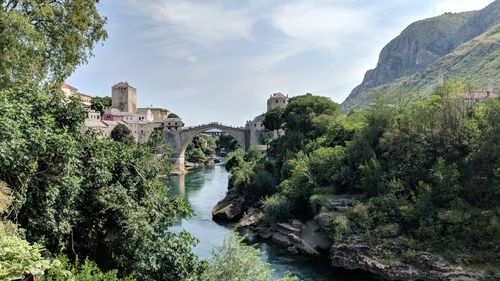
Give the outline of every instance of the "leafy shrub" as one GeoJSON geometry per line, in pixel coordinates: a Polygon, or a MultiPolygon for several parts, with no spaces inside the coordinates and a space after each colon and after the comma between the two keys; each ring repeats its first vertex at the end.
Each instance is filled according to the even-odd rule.
{"type": "Polygon", "coordinates": [[[368,208],[361,202],[359,202],[354,205],[354,207],[349,210],[347,214],[347,218],[349,219],[349,223],[352,228],[355,229],[363,231],[369,230],[372,226],[372,220],[368,212],[368,208]]]}
{"type": "Polygon", "coordinates": [[[332,234],[332,238],[335,242],[339,242],[342,241],[344,234],[349,231],[349,223],[346,217],[345,217],[341,215],[337,215],[332,219],[331,224],[332,234]]]}
{"type": "MultiPolygon", "coordinates": [[[[228,281],[241,281],[245,280],[260,281],[269,281],[273,280],[270,265],[261,259],[261,252],[257,249],[242,242],[242,238],[231,232],[225,239],[222,246],[213,250],[212,257],[208,262],[205,270],[201,276],[201,280],[208,281],[217,281],[221,280],[228,281]]],[[[298,279],[288,274],[283,277],[274,281],[298,281],[298,279]]]]}
{"type": "Polygon", "coordinates": [[[132,281],[136,278],[130,277],[120,278],[117,276],[118,272],[114,270],[108,272],[104,272],[97,266],[95,262],[90,261],[89,259],[85,259],[83,263],[81,263],[77,260],[75,264],[71,264],[67,257],[63,256],[59,256],[58,261],[60,262],[60,266],[51,268],[44,277],[40,279],[43,281],[64,281],[68,280],[81,281],[132,281]]]}
{"type": "Polygon", "coordinates": [[[324,204],[327,200],[332,198],[334,197],[333,195],[325,194],[315,194],[311,196],[309,200],[310,207],[313,212],[314,215],[319,214],[322,210],[324,204]]]}
{"type": "Polygon", "coordinates": [[[264,215],[264,220],[271,222],[275,222],[284,221],[292,217],[293,215],[292,211],[293,209],[292,202],[284,195],[279,193],[270,196],[264,199],[262,203],[262,211],[264,215]]]}
{"type": "Polygon", "coordinates": [[[42,255],[43,247],[37,243],[31,245],[26,241],[18,237],[10,235],[0,235],[0,280],[17,280],[22,279],[25,274],[30,274],[38,276],[41,276],[44,272],[52,267],[56,267],[60,264],[57,260],[53,261],[43,258],[42,255]]]}

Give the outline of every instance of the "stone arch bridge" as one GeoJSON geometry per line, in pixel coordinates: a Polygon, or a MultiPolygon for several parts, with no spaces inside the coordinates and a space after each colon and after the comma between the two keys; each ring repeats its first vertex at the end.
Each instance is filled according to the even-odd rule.
{"type": "Polygon", "coordinates": [[[211,123],[190,127],[186,127],[176,131],[164,130],[164,135],[167,141],[170,145],[172,149],[171,160],[176,166],[177,170],[181,173],[185,172],[185,153],[188,146],[195,136],[212,129],[217,129],[230,135],[237,141],[240,146],[246,150],[252,145],[250,139],[251,131],[243,127],[235,127],[223,125],[221,123],[211,122],[211,123]]]}

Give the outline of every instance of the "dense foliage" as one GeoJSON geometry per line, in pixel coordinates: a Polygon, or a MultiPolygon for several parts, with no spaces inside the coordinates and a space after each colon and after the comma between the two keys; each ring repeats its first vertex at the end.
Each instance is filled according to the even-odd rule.
{"type": "Polygon", "coordinates": [[[155,164],[152,149],[148,146],[137,146],[133,144],[98,138],[92,134],[81,134],[76,120],[81,120],[80,114],[81,108],[78,101],[64,102],[62,93],[53,92],[49,94],[36,89],[0,90],[0,125],[2,142],[0,146],[0,177],[10,185],[15,195],[14,207],[10,217],[24,228],[29,240],[38,242],[54,253],[62,251],[72,255],[88,256],[104,269],[118,268],[123,274],[135,272],[141,280],[179,280],[196,273],[200,266],[189,248],[195,241],[187,233],[173,234],[165,230],[180,218],[189,215],[188,205],[181,197],[167,197],[167,187],[156,178],[161,168],[155,164]]]}
{"type": "Polygon", "coordinates": [[[106,21],[98,12],[97,4],[99,0],[44,1],[31,0],[7,0],[0,3],[0,88],[29,83],[33,81],[54,83],[58,84],[71,74],[78,65],[85,63],[92,54],[93,47],[100,41],[108,36],[103,27],[106,21]]]}
{"type": "Polygon", "coordinates": [[[115,126],[111,132],[110,137],[114,140],[120,142],[132,144],[135,141],[133,135],[132,137],[131,130],[125,125],[120,123],[115,126]]]}
{"type": "MultiPolygon", "coordinates": [[[[12,201],[8,211],[2,214],[0,238],[3,250],[9,252],[2,255],[2,274],[38,274],[52,261],[54,254],[65,253],[71,261],[88,258],[88,263],[70,265],[63,262],[66,271],[73,272],[74,280],[116,280],[115,273],[102,273],[115,268],[120,276],[135,275],[141,280],[177,280],[196,279],[204,268],[190,249],[197,242],[186,232],[175,234],[168,231],[169,227],[181,218],[191,215],[187,203],[182,197],[166,197],[168,189],[158,178],[158,174],[165,171],[165,162],[154,154],[167,151],[156,136],[146,145],[135,145],[124,130],[114,132],[115,139],[102,139],[92,133],[80,133],[84,115],[79,99],[67,99],[58,88],[62,81],[80,64],[86,62],[95,44],[107,36],[103,28],[105,21],[97,12],[97,0],[46,1],[13,0],[2,2],[0,14],[0,180],[7,183],[11,191],[5,193],[3,183],[0,203],[4,206],[12,201]],[[17,224],[19,229],[10,230],[12,223],[17,224]]],[[[67,280],[55,273],[53,267],[48,280],[67,280]]]]}
{"type": "Polygon", "coordinates": [[[241,281],[245,280],[260,281],[298,281],[298,278],[288,274],[281,278],[276,279],[272,278],[272,271],[269,265],[261,259],[261,254],[259,250],[243,243],[241,238],[232,233],[226,237],[222,246],[213,250],[213,257],[209,262],[206,270],[200,278],[205,281],[217,281],[221,280],[228,281],[241,281]]]}
{"type": "MultiPolygon", "coordinates": [[[[328,212],[328,205],[323,203],[339,195],[359,198],[360,202],[345,216],[332,218],[332,239],[341,240],[346,233],[364,234],[367,238],[375,227],[401,225],[403,241],[410,246],[438,252],[449,257],[456,257],[458,253],[466,264],[500,264],[498,253],[500,229],[497,219],[500,214],[500,148],[498,142],[500,134],[500,99],[492,99],[476,103],[455,96],[464,89],[464,84],[457,80],[451,80],[443,87],[437,89],[434,95],[423,100],[391,106],[377,104],[365,110],[353,112],[347,116],[339,116],[338,105],[324,98],[307,95],[293,98],[283,114],[283,125],[287,134],[273,143],[280,155],[273,177],[279,183],[273,192],[262,201],[263,218],[269,221],[284,221],[294,218],[309,219],[322,212],[328,212]]],[[[247,168],[252,162],[232,159],[230,164],[234,176],[247,184],[255,180],[255,170],[247,168]]]]}
{"type": "Polygon", "coordinates": [[[100,112],[101,115],[103,115],[106,109],[111,106],[112,102],[112,101],[111,97],[107,96],[101,97],[97,96],[92,98],[90,108],[95,111],[98,112],[100,112]]]}
{"type": "Polygon", "coordinates": [[[240,146],[234,137],[226,133],[225,133],[221,135],[216,139],[216,152],[221,155],[221,152],[227,153],[235,150],[240,147],[240,146]]]}
{"type": "Polygon", "coordinates": [[[246,154],[241,148],[229,153],[224,167],[232,174],[229,180],[229,189],[244,197],[251,202],[253,201],[257,201],[275,192],[275,187],[277,182],[274,176],[275,165],[266,161],[265,153],[252,147],[246,154]]]}
{"type": "Polygon", "coordinates": [[[192,141],[189,143],[185,153],[186,160],[193,163],[204,163],[211,157],[215,155],[216,144],[216,140],[213,136],[206,134],[201,134],[194,137],[192,141]]]}

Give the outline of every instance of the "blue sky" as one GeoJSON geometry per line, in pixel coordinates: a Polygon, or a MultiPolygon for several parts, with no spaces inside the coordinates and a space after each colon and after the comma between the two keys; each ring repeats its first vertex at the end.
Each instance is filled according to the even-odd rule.
{"type": "Polygon", "coordinates": [[[353,88],[361,82],[366,71],[375,67],[382,47],[412,22],[447,12],[457,12],[480,9],[494,1],[490,0],[317,0],[278,1],[274,0],[236,1],[232,0],[193,1],[168,0],[110,0],[99,3],[101,13],[108,18],[107,28],[110,37],[93,51],[95,55],[88,64],[80,67],[67,81],[84,93],[102,96],[111,94],[111,85],[126,80],[138,89],[138,102],[140,106],[164,107],[180,115],[189,126],[213,121],[236,125],[244,125],[245,121],[265,111],[267,96],[278,91],[293,97],[308,92],[329,97],[340,104],[353,88]]]}

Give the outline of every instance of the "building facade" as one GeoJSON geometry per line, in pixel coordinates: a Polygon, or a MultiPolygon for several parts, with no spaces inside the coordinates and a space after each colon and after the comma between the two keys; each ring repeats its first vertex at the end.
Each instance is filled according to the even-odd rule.
{"type": "Polygon", "coordinates": [[[267,101],[267,111],[269,111],[275,108],[284,108],[287,106],[289,98],[288,99],[288,95],[285,96],[284,94],[280,93],[273,93],[267,101]]]}
{"type": "Polygon", "coordinates": [[[135,113],[137,109],[137,89],[133,87],[127,82],[120,82],[112,86],[112,103],[111,107],[123,112],[135,113]]]}
{"type": "MultiPolygon", "coordinates": [[[[120,82],[112,87],[112,103],[111,107],[107,108],[102,116],[99,112],[87,111],[87,117],[84,122],[83,131],[93,131],[103,137],[110,137],[113,129],[119,124],[125,125],[131,132],[131,134],[138,143],[146,143],[151,135],[154,131],[166,129],[176,131],[181,129],[184,125],[182,119],[178,117],[169,119],[167,110],[159,108],[137,108],[137,89],[126,82],[120,82]]],[[[67,92],[76,91],[73,87],[67,87],[67,92]]]]}
{"type": "MultiPolygon", "coordinates": [[[[257,116],[253,119],[246,122],[246,126],[245,126],[248,131],[251,146],[252,145],[261,145],[265,143],[266,139],[275,139],[284,134],[283,130],[274,131],[274,132],[267,131],[263,123],[265,119],[265,113],[264,113],[257,116]]],[[[286,108],[289,100],[288,96],[281,93],[274,93],[270,95],[267,101],[267,112],[273,109],[278,108],[286,108]]]]}

